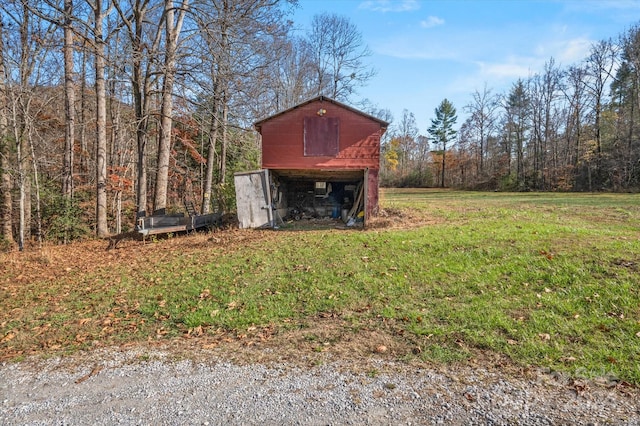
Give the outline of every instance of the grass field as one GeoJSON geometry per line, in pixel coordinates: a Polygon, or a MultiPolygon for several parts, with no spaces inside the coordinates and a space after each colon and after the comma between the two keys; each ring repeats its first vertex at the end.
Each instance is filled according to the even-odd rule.
{"type": "Polygon", "coordinates": [[[383,214],[366,230],[250,231],[226,231],[204,236],[186,236],[147,244],[133,243],[107,253],[97,242],[0,255],[0,359],[19,359],[30,354],[53,354],[104,345],[190,337],[201,338],[267,339],[298,331],[311,346],[323,351],[376,330],[390,335],[397,344],[392,356],[403,359],[419,358],[436,363],[463,362],[487,353],[509,358],[514,365],[542,367],[585,378],[610,377],[640,386],[640,195],[634,194],[487,193],[399,189],[382,191],[383,214]],[[340,331],[329,338],[314,328],[319,321],[332,321],[340,331]]]}

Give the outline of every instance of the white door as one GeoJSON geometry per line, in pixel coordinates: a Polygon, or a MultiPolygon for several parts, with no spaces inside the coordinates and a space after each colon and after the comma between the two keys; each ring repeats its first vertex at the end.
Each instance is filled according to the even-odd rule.
{"type": "Polygon", "coordinates": [[[250,228],[273,227],[273,212],[271,204],[271,193],[268,169],[258,171],[235,173],[234,178],[236,196],[237,214],[240,228],[250,228]]]}

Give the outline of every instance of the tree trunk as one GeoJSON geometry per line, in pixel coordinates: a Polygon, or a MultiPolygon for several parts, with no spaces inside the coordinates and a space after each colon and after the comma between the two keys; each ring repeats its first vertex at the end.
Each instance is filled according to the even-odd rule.
{"type": "MultiPolygon", "coordinates": [[[[137,218],[146,216],[148,196],[147,191],[146,148],[148,140],[148,126],[149,121],[148,117],[149,101],[148,96],[150,89],[150,83],[148,78],[143,78],[142,66],[139,59],[134,59],[133,70],[133,79],[132,83],[136,121],[137,168],[136,191],[136,198],[137,202],[136,213],[137,218]]],[[[133,50],[138,52],[137,57],[143,53],[135,49],[133,50]]],[[[138,43],[138,48],[141,48],[138,43]]]]}
{"type": "Polygon", "coordinates": [[[11,176],[9,169],[8,118],[8,98],[5,84],[6,74],[4,66],[4,42],[3,38],[4,30],[2,22],[0,19],[0,193],[1,197],[0,204],[0,220],[2,224],[0,231],[0,238],[6,243],[10,245],[14,243],[12,228],[12,196],[11,192],[12,188],[11,176]]]}
{"type": "Polygon", "coordinates": [[[207,159],[206,172],[204,183],[202,202],[202,214],[206,214],[210,213],[211,203],[211,198],[213,186],[213,178],[214,170],[216,166],[215,157],[216,142],[218,133],[218,121],[217,117],[218,105],[217,96],[214,88],[214,104],[212,114],[210,131],[209,132],[209,143],[207,159]]]}
{"type": "Polygon", "coordinates": [[[443,143],[442,161],[441,180],[441,187],[444,188],[445,188],[445,168],[446,162],[445,164],[446,152],[446,144],[443,143]]]}
{"type": "MultiPolygon", "coordinates": [[[[89,109],[87,103],[87,68],[88,56],[86,43],[84,43],[82,54],[81,74],[80,79],[80,106],[79,123],[80,157],[80,173],[87,182],[89,179],[89,151],[87,143],[87,134],[86,136],[87,120],[86,113],[89,109]]],[[[86,33],[84,37],[88,37],[86,33]]]]}
{"type": "Polygon", "coordinates": [[[33,140],[30,132],[28,139],[32,161],[33,173],[33,179],[35,194],[35,200],[36,204],[35,208],[36,222],[36,237],[39,244],[43,243],[42,242],[42,224],[41,205],[40,188],[39,179],[38,164],[36,160],[35,151],[33,140]]]}
{"type": "Polygon", "coordinates": [[[226,162],[228,143],[228,103],[226,91],[223,95],[222,118],[222,139],[221,143],[220,166],[220,175],[219,180],[222,185],[226,182],[226,162]]]}
{"type": "Polygon", "coordinates": [[[0,143],[0,193],[2,198],[0,204],[0,220],[2,223],[1,233],[0,235],[4,241],[12,245],[14,242],[12,228],[12,196],[11,191],[12,187],[11,176],[8,170],[9,165],[7,160],[5,139],[6,137],[0,129],[0,136],[3,140],[0,143]]]}
{"type": "Polygon", "coordinates": [[[33,119],[30,112],[31,101],[34,95],[30,90],[30,80],[33,70],[32,56],[30,41],[32,37],[31,30],[31,15],[26,4],[23,8],[24,15],[20,29],[20,86],[21,94],[19,102],[20,108],[14,124],[18,130],[16,137],[16,143],[19,147],[21,153],[18,157],[19,167],[21,200],[20,205],[20,231],[20,245],[22,246],[25,239],[29,239],[31,235],[31,176],[30,172],[33,161],[30,142],[33,119]]]}
{"type": "Polygon", "coordinates": [[[73,199],[73,173],[75,126],[75,99],[74,76],[73,43],[74,39],[73,35],[72,20],[73,7],[72,0],[64,0],[64,26],[63,24],[64,40],[63,52],[64,60],[65,100],[65,141],[62,190],[63,196],[68,199],[73,199]]]}
{"type": "Polygon", "coordinates": [[[95,25],[94,29],[95,45],[95,79],[96,101],[96,233],[98,237],[106,237],[109,233],[107,219],[107,190],[106,186],[107,176],[107,158],[106,106],[105,69],[105,46],[102,29],[104,15],[101,8],[101,0],[96,0],[94,5],[95,25]]]}
{"type": "Polygon", "coordinates": [[[116,224],[115,234],[117,235],[121,233],[122,231],[122,191],[117,189],[115,197],[115,207],[116,211],[115,212],[116,224]]]}

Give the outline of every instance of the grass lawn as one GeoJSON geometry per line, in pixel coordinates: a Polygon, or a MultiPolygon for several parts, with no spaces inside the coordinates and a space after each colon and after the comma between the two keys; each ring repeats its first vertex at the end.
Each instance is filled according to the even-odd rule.
{"type": "Polygon", "coordinates": [[[235,339],[281,335],[300,330],[309,343],[318,343],[319,350],[373,330],[382,330],[405,344],[393,354],[400,359],[420,358],[434,362],[464,362],[485,353],[507,356],[515,365],[544,367],[584,378],[611,377],[640,386],[640,194],[485,193],[438,190],[397,189],[381,191],[382,214],[367,230],[251,231],[225,231],[205,236],[187,236],[146,244],[136,243],[105,253],[103,242],[80,243],[65,247],[49,247],[29,253],[0,253],[0,359],[19,359],[25,355],[58,353],[102,345],[191,337],[231,336],[235,339]],[[335,320],[341,331],[331,342],[313,331],[319,319],[335,320]]]}

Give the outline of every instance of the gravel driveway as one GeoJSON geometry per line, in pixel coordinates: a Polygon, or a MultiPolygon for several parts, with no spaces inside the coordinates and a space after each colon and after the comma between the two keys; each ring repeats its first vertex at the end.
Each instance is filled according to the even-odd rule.
{"type": "Polygon", "coordinates": [[[436,424],[539,425],[572,424],[640,425],[640,405],[636,389],[567,379],[539,372],[522,377],[506,375],[495,369],[465,366],[430,368],[372,359],[365,368],[356,368],[347,360],[332,361],[308,367],[286,363],[233,363],[215,354],[195,357],[177,356],[170,351],[133,349],[125,350],[97,350],[81,356],[0,364],[0,425],[237,425],[436,424]]]}

